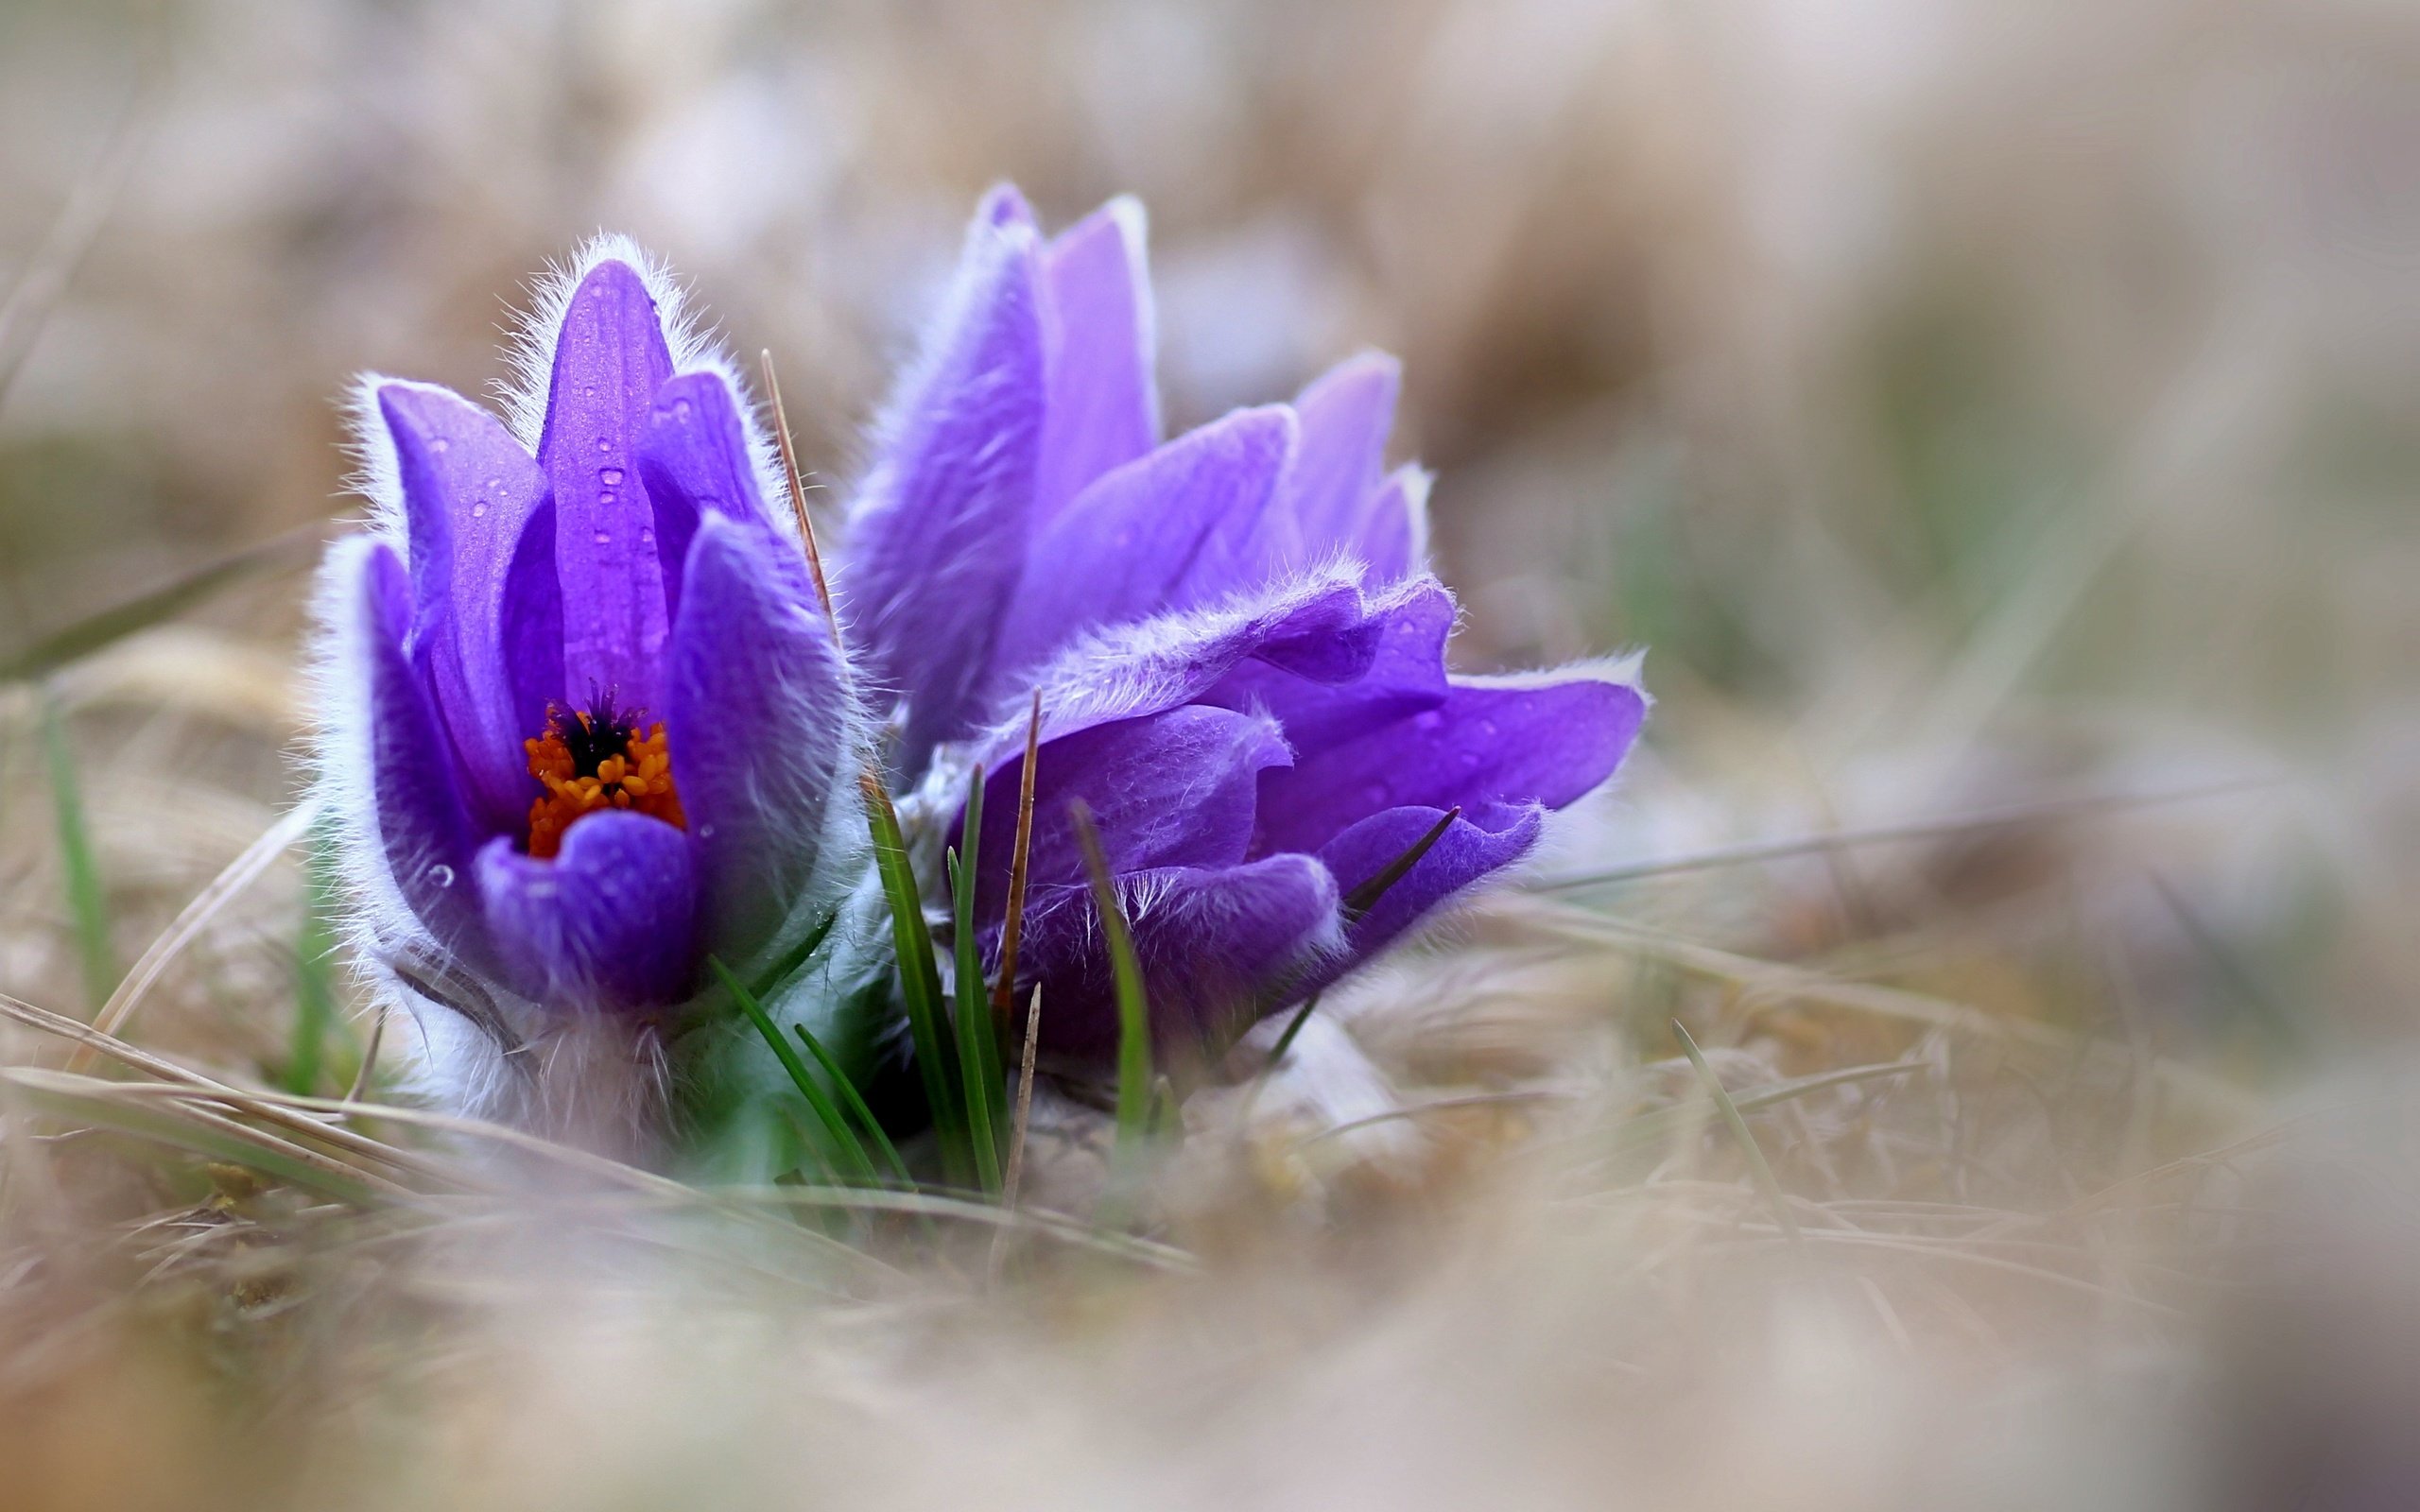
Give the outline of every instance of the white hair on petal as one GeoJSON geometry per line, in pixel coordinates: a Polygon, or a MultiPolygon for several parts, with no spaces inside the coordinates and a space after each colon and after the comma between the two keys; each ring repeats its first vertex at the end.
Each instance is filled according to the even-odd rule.
{"type": "Polygon", "coordinates": [[[1594,680],[1620,686],[1634,692],[1651,708],[1653,701],[1641,683],[1646,649],[1634,648],[1629,651],[1581,660],[1552,668],[1489,674],[1457,675],[1450,679],[1452,685],[1512,689],[1538,688],[1577,681],[1594,680]]]}
{"type": "Polygon", "coordinates": [[[344,490],[360,495],[368,504],[367,524],[372,534],[393,546],[408,564],[409,549],[397,452],[379,407],[378,395],[383,387],[402,381],[375,371],[364,371],[351,380],[339,404],[344,434],[343,450],[352,466],[344,481],[344,490]]]}
{"type": "Polygon", "coordinates": [[[666,263],[623,233],[600,232],[581,244],[567,260],[552,263],[531,282],[528,304],[510,326],[507,342],[511,374],[493,387],[510,429],[534,455],[543,432],[556,352],[571,300],[580,284],[599,265],[618,261],[633,269],[653,303],[676,375],[702,371],[716,373],[732,390],[746,441],[751,470],[769,522],[779,533],[796,542],[798,534],[789,501],[787,480],[767,410],[726,344],[696,312],[688,288],[673,275],[666,263]]]}
{"type": "MultiPolygon", "coordinates": [[[[1089,725],[1142,712],[1167,667],[1194,658],[1221,641],[1250,636],[1255,625],[1274,626],[1327,597],[1350,594],[1352,618],[1362,624],[1378,618],[1425,592],[1443,592],[1432,577],[1417,576],[1374,591],[1357,562],[1338,558],[1200,607],[1095,628],[1076,637],[1039,669],[1026,686],[1043,689],[1046,740],[1089,725]]],[[[1022,747],[1028,716],[1021,711],[1004,715],[970,745],[1001,760],[1022,747]]]]}
{"type": "Polygon", "coordinates": [[[373,553],[386,541],[380,534],[363,534],[332,542],[317,578],[307,677],[311,687],[310,787],[322,824],[329,826],[346,907],[341,927],[355,973],[383,1006],[404,1010],[418,1023],[426,1052],[419,1062],[423,1086],[457,1107],[477,1106],[476,1087],[503,1069],[492,1041],[450,1009],[440,1007],[406,987],[388,963],[403,956],[448,959],[450,954],[406,901],[379,829],[372,780],[373,731],[370,584],[373,553]]]}

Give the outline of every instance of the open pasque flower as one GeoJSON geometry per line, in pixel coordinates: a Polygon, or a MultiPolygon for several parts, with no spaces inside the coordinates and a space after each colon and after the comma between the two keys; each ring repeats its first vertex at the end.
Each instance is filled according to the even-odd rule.
{"type": "Polygon", "coordinates": [[[1634,741],[1647,706],[1629,662],[1501,679],[1449,677],[1444,658],[1455,605],[1425,565],[1425,473],[1383,467],[1399,379],[1393,360],[1374,353],[1345,362],[1288,404],[1239,411],[1163,444],[1152,372],[1153,321],[1139,206],[1119,200],[1050,241],[1014,190],[1000,189],[978,211],[947,306],[880,428],[878,456],[854,505],[849,550],[836,579],[855,653],[898,699],[897,766],[908,779],[930,771],[925,805],[946,826],[970,759],[988,769],[977,912],[995,958],[1006,899],[1029,694],[1040,689],[1044,727],[1019,987],[1043,986],[1042,1043],[1066,1058],[1105,1059],[1117,1035],[1109,964],[1070,811],[1079,801],[1092,812],[1146,971],[1159,1040],[1209,1040],[1333,980],[1480,880],[1517,863],[1539,843],[1545,817],[1604,783],[1634,741]],[[1372,902],[1374,880],[1450,814],[1432,848],[1372,902]]]}
{"type": "Polygon", "coordinates": [[[371,377],[358,404],[373,526],[333,550],[323,576],[320,782],[358,907],[353,929],[372,976],[418,1019],[438,1077],[456,1104],[545,1125],[579,1124],[602,1133],[645,1125],[667,1068],[662,1057],[712,951],[743,973],[761,970],[827,925],[865,876],[863,815],[854,791],[865,728],[786,515],[768,510],[770,455],[729,368],[680,319],[676,291],[631,248],[608,240],[546,285],[526,339],[507,421],[441,387],[371,377]]]}

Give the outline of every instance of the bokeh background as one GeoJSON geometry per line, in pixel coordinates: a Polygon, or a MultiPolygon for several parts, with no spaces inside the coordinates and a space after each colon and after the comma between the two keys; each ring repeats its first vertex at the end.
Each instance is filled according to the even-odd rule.
{"type": "MultiPolygon", "coordinates": [[[[1392,1089],[1668,1069],[1672,1013],[1711,1017],[1725,1049],[1788,1074],[1933,1050],[1932,1041],[1750,1023],[1775,986],[1699,987],[1679,939],[2097,1035],[2223,1083],[2234,1111],[2183,1131],[2111,1089],[2051,1077],[1947,1110],[1918,1169],[1834,1160],[1836,1129],[1774,1129],[1793,1169],[1845,1200],[1949,1200],[2037,1212],[2264,1126],[2356,1104],[2398,1128],[2397,1074],[2420,1026],[2420,27],[2395,0],[1487,0],[538,3],[7,0],[0,4],[0,287],[19,288],[0,351],[0,661],[102,610],[248,551],[240,581],[44,681],[89,813],[113,959],[79,948],[33,691],[15,687],[0,754],[0,988],[67,1012],[89,1002],[296,794],[298,645],[315,525],[351,511],[337,398],[362,369],[487,388],[527,277],[600,228],[665,254],[737,349],[775,352],[804,461],[845,491],[867,419],[931,303],[977,194],[1012,177],[1058,224],[1123,191],[1149,202],[1170,425],[1288,394],[1329,361],[1377,345],[1408,363],[1403,450],[1436,467],[1435,550],[1468,615],[1457,654],[1480,670],[1643,645],[1657,707],[1648,747],[1547,876],[2034,806],[2037,820],[1636,885],[1605,905],[1656,948],[1538,915],[1566,894],[1526,894],[1348,1006],[1358,1067],[1392,1089]]],[[[1033,1352],[1052,1362],[1030,1418],[895,1371],[814,1388],[887,1425],[926,1388],[943,1428],[870,1440],[903,1454],[977,1443],[1056,1468],[1076,1501],[1183,1483],[1192,1504],[1408,1504],[1516,1485],[1543,1503],[1615,1484],[1645,1504],[1859,1506],[1983,1486],[2014,1505],[2258,1504],[2253,1471],[2196,1478],[2232,1391],[2394,1400],[2329,1341],[2412,1322],[2400,1293],[2303,1315],[2199,1311],[2181,1338],[2042,1330],[2077,1347],[2046,1365],[2019,1303],[1937,1302],[1939,1332],[1990,1337],[1945,1400],[1904,1351],[1867,1374],[1790,1376],[1827,1349],[1778,1321],[1742,1345],[1693,1308],[1691,1267],[1625,1238],[1625,1282],[1557,1314],[1508,1280],[1424,1280],[1419,1329],[1347,1329],[1322,1376],[1210,1348],[1152,1303],[1147,1323],[1070,1361],[1030,1315],[978,1352],[995,1396],[1033,1352]],[[1596,1441],[1639,1383],[1591,1373],[1598,1350],[1692,1384],[1687,1432],[1596,1441]],[[2215,1379],[2201,1406],[2141,1430],[2066,1405],[2067,1392],[2107,1392],[2129,1411],[2215,1379]],[[1105,1451],[1080,1426],[1156,1374],[1159,1415],[1105,1451]],[[1181,1427],[1193,1392],[1270,1404],[1203,1450],[1181,1427]],[[2270,1330],[2325,1366],[2228,1374],[2229,1349],[2270,1330]],[[1633,1355],[1640,1311],[1692,1319],[1633,1355]],[[1940,1400],[1972,1404],[1974,1435],[1937,1432],[1940,1400]]],[[[136,1039],[271,1074],[288,1052],[302,881],[285,868],[164,979],[136,1039]]],[[[1552,1231],[1551,1207],[1492,1208],[1463,1147],[1385,1181],[1436,1226],[1552,1231]]],[[[2406,1134],[2345,1134],[2383,1173],[2324,1211],[2402,1256],[2406,1134]]],[[[511,1486],[539,1503],[614,1486],[628,1440],[584,1424],[511,1486]]],[[[48,1463],[68,1505],[128,1394],[182,1402],[185,1375],[130,1387],[110,1365],[48,1463]]],[[[1279,1302],[1201,1301],[1207,1316],[1354,1313],[1283,1266],[1279,1302]]],[[[983,1484],[842,1450],[866,1487],[983,1484]]],[[[496,1401],[578,1394],[518,1355],[486,1385],[496,1401]]],[[[649,1349],[581,1326],[564,1351],[644,1375],[649,1349]]],[[[1371,1220],[1324,1198],[1313,1227],[1358,1255],[1371,1220]]],[[[178,1407],[178,1451],[214,1465],[210,1411],[178,1407]]],[[[2169,1273],[2242,1259],[2180,1231],[2169,1273]]]]}

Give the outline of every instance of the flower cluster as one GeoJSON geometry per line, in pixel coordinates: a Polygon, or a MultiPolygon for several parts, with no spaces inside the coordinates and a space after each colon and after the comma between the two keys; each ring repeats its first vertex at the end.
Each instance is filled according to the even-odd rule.
{"type": "Polygon", "coordinates": [[[786,512],[767,507],[784,483],[740,381],[681,320],[676,292],[626,244],[600,243],[552,284],[532,324],[509,421],[433,386],[367,379],[360,405],[374,526],[333,551],[325,577],[322,779],[357,902],[354,933],[374,978],[420,1018],[455,1102],[534,1122],[584,1093],[545,1082],[543,1050],[606,1024],[642,1084],[680,1089],[736,1041],[708,958],[760,985],[783,1023],[813,1024],[854,1076],[894,1043],[881,945],[859,775],[876,770],[902,790],[911,830],[954,833],[970,766],[988,773],[974,913],[986,970],[999,969],[1020,789],[1035,794],[1018,989],[1043,988],[1042,1041],[1062,1064],[1104,1061],[1117,1037],[1109,962],[1075,815],[1088,809],[1144,969],[1158,1039],[1217,1046],[1253,1019],[1319,989],[1538,844],[1546,816],[1605,782],[1636,735],[1646,701],[1621,663],[1501,679],[1448,674],[1454,601],[1426,566],[1426,472],[1385,465],[1399,372],[1383,355],[1351,359],[1285,404],[1243,410],[1163,440],[1140,207],[1118,200],[1053,240],[1012,189],[979,208],[948,304],[877,430],[875,464],[855,492],[827,604],[786,512]],[[1042,710],[1034,771],[1022,770],[1035,698],[1042,710]]]}

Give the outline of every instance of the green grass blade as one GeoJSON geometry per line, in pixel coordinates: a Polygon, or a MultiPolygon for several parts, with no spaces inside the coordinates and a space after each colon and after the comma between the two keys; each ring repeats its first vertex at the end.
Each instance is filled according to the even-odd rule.
{"type": "Polygon", "coordinates": [[[859,777],[873,838],[874,857],[890,907],[898,972],[921,1080],[931,1110],[947,1179],[959,1187],[971,1184],[975,1174],[964,1108],[946,1025],[933,942],[921,910],[920,895],[890,799],[880,779],[870,770],[859,777]]]}
{"type": "Polygon", "coordinates": [[[970,1142],[979,1182],[987,1194],[997,1196],[1001,1176],[996,1104],[999,1100],[995,1071],[987,1071],[986,1061],[996,1061],[996,1050],[989,1057],[984,1054],[989,1006],[983,997],[979,960],[972,936],[971,875],[954,850],[945,853],[945,864],[959,923],[956,949],[959,989],[952,998],[951,1014],[968,1123],[970,1142]],[[976,987],[976,1000],[970,1004],[967,986],[971,970],[976,987]]]}
{"type": "Polygon", "coordinates": [[[1377,873],[1354,889],[1341,900],[1340,910],[1347,927],[1360,920],[1386,893],[1417,865],[1461,816],[1462,811],[1457,806],[1446,810],[1428,830],[1377,873]]]}
{"type": "Polygon", "coordinates": [[[717,956],[709,955],[706,962],[733,1001],[749,1019],[805,1100],[829,1141],[829,1151],[841,1161],[847,1173],[871,1182],[875,1179],[871,1159],[825,1089],[818,1082],[757,1000],[717,956]]]}
{"type": "Polygon", "coordinates": [[[336,993],[330,962],[337,946],[335,861],[327,824],[316,825],[304,866],[304,906],[295,949],[296,1006],[292,1044],[281,1084],[297,1096],[313,1094],[321,1075],[325,1040],[336,1016],[336,993]]]}
{"type": "Polygon", "coordinates": [[[1737,1106],[1726,1091],[1685,1026],[1676,1019],[1671,1025],[1691,1063],[1715,1102],[1747,1162],[1754,1183],[1772,1210],[1781,1229],[1794,1245],[1802,1237],[1788,1200],[1737,1106]]]}
{"type": "Polygon", "coordinates": [[[847,1109],[856,1121],[860,1129],[873,1140],[895,1183],[905,1190],[914,1190],[915,1183],[898,1151],[850,1078],[844,1073],[834,1057],[804,1023],[792,1025],[794,1034],[836,1087],[847,1109]]]}
{"type": "Polygon", "coordinates": [[[975,920],[975,888],[981,823],[984,771],[978,764],[972,773],[959,849],[946,857],[953,902],[956,986],[953,1015],[971,1139],[978,1177],[986,1194],[996,1196],[1002,1190],[1001,1148],[1002,1077],[975,920]]]}
{"type": "Polygon", "coordinates": [[[37,679],[137,632],[173,618],[237,582],[307,558],[318,547],[329,527],[316,521],[203,565],[151,591],[66,625],[0,659],[0,682],[37,679]]]}
{"type": "Polygon", "coordinates": [[[77,936],[84,984],[92,1011],[96,1012],[108,1001],[118,980],[118,969],[112,944],[106,892],[95,862],[72,749],[55,700],[45,692],[41,701],[41,722],[67,902],[77,936]]]}
{"type": "Polygon", "coordinates": [[[1119,1023],[1115,1105],[1115,1146],[1120,1159],[1131,1161],[1146,1143],[1151,1131],[1154,1087],[1149,1005],[1144,979],[1127,920],[1090,811],[1079,801],[1069,810],[1085,855],[1097,909],[1112,958],[1119,1023]]]}

